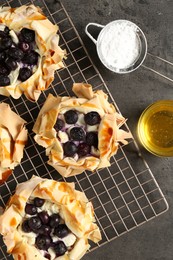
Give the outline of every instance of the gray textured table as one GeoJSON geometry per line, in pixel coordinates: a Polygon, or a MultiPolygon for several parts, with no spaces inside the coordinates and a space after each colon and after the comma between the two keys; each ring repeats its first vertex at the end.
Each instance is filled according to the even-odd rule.
{"type": "MultiPolygon", "coordinates": [[[[173,18],[172,14],[173,6],[173,1],[158,0],[154,1],[144,0],[105,0],[85,1],[75,0],[68,1],[64,0],[63,3],[71,17],[92,59],[99,70],[110,90],[123,115],[128,118],[128,125],[135,136],[137,120],[142,111],[150,104],[159,99],[172,99],[173,87],[172,83],[153,73],[141,67],[135,72],[125,75],[118,75],[110,72],[102,66],[97,56],[94,44],[87,37],[84,32],[86,24],[90,22],[96,22],[104,25],[115,19],[128,19],[138,24],[145,33],[148,41],[148,51],[153,54],[157,55],[170,61],[173,61],[173,18]]],[[[173,185],[172,158],[157,158],[141,148],[142,152],[162,190],[166,197],[170,207],[169,211],[138,228],[105,245],[84,257],[84,259],[100,259],[133,260],[173,260],[173,185]]],[[[172,70],[163,65],[160,70],[169,74],[172,70]]]]}
{"type": "MultiPolygon", "coordinates": [[[[62,0],[63,3],[86,47],[94,63],[99,70],[115,100],[121,112],[128,120],[128,125],[136,139],[136,130],[137,122],[142,111],[150,104],[159,99],[171,99],[171,95],[173,90],[173,86],[171,82],[143,67],[132,73],[124,75],[115,74],[109,71],[102,65],[97,56],[95,46],[88,37],[84,33],[85,26],[90,22],[96,22],[104,25],[115,19],[126,19],[136,23],[144,32],[147,38],[149,53],[159,56],[167,60],[172,61],[173,31],[173,15],[172,17],[173,4],[173,0],[157,0],[153,1],[145,0],[105,0],[101,1],[97,0],[92,1],[76,0],[62,0]]],[[[149,165],[155,177],[169,204],[170,208],[167,212],[140,226],[86,255],[83,259],[87,260],[91,259],[140,260],[173,260],[173,185],[172,158],[159,158],[154,156],[141,147],[141,151],[143,156],[149,165]]],[[[145,65],[160,71],[168,76],[173,78],[172,68],[162,63],[155,62],[147,55],[145,65]]],[[[42,5],[45,1],[52,13],[56,11],[56,5],[58,1],[54,0],[31,0],[33,3],[42,5]]],[[[9,4],[18,5],[30,2],[29,0],[9,0],[9,4]]],[[[34,170],[44,161],[39,162],[36,159],[30,167],[34,170]]],[[[13,189],[16,184],[13,178],[9,181],[9,186],[13,189]]],[[[28,178],[32,172],[26,163],[25,171],[28,172],[28,178]]],[[[16,177],[20,177],[20,167],[16,171],[16,177]]],[[[34,119],[38,111],[32,110],[34,115],[30,119],[34,119]]],[[[18,101],[12,101],[13,106],[18,105],[18,101]]],[[[0,0],[0,3],[3,4],[8,1],[0,0]]],[[[40,155],[46,160],[43,154],[43,150],[40,155]]],[[[33,154],[32,149],[27,151],[33,154]]],[[[23,110],[19,112],[24,114],[23,110]]],[[[31,128],[32,124],[28,126],[31,128]]],[[[35,106],[28,103],[31,106],[35,106]]]]}

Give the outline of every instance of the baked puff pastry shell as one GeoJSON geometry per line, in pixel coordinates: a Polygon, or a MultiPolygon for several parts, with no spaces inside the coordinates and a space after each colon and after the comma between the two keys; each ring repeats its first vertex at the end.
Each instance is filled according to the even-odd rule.
{"type": "Polygon", "coordinates": [[[39,114],[33,129],[36,134],[35,137],[35,141],[40,145],[46,148],[46,153],[49,157],[48,163],[54,167],[62,176],[67,177],[79,174],[86,170],[93,171],[100,168],[110,166],[110,157],[116,153],[118,149],[119,143],[127,144],[126,138],[132,138],[131,134],[119,128],[126,122],[124,117],[118,113],[116,111],[114,106],[108,102],[108,96],[101,90],[93,91],[92,86],[88,84],[78,83],[73,84],[73,91],[77,97],[61,97],[59,96],[55,97],[50,94],[48,97],[39,114]],[[92,111],[98,112],[101,118],[101,121],[98,128],[98,149],[96,157],[91,155],[76,159],[71,157],[65,157],[62,145],[57,137],[57,133],[54,128],[58,115],[63,114],[69,110],[75,110],[81,113],[86,114],[92,111]]]}
{"type": "Polygon", "coordinates": [[[30,197],[34,198],[38,197],[56,204],[59,208],[59,214],[64,220],[67,226],[77,238],[75,243],[71,251],[66,252],[66,254],[60,257],[54,258],[58,260],[78,260],[84,255],[89,248],[88,239],[97,242],[102,238],[98,226],[94,222],[94,215],[92,203],[88,201],[84,193],[76,190],[75,189],[74,183],[57,182],[49,179],[45,179],[35,176],[33,176],[30,180],[18,185],[15,194],[10,199],[4,213],[0,218],[0,232],[3,236],[3,239],[7,247],[7,252],[13,255],[14,259],[29,260],[38,259],[36,260],[46,259],[35,245],[30,245],[28,241],[24,238],[20,232],[19,226],[23,221],[25,214],[25,207],[27,202],[30,197]]]}
{"type": "Polygon", "coordinates": [[[0,24],[8,26],[9,29],[13,31],[13,35],[19,33],[22,28],[27,28],[35,31],[35,40],[37,47],[37,51],[40,55],[37,66],[34,73],[26,81],[22,82],[18,80],[15,74],[11,78],[11,84],[8,86],[0,87],[0,95],[11,96],[16,99],[20,98],[23,92],[28,99],[32,101],[36,101],[39,97],[42,91],[48,88],[48,87],[54,78],[54,74],[55,70],[62,68],[64,66],[62,61],[65,56],[65,52],[59,46],[59,36],[57,35],[58,27],[57,25],[53,25],[46,17],[39,8],[33,5],[28,6],[24,5],[17,8],[4,7],[0,7],[0,24]]]}
{"type": "Polygon", "coordinates": [[[19,164],[23,156],[23,150],[25,145],[27,141],[27,131],[24,125],[26,122],[18,115],[11,110],[8,104],[4,103],[1,103],[0,106],[0,184],[2,184],[9,177],[12,172],[12,169],[19,164]]]}

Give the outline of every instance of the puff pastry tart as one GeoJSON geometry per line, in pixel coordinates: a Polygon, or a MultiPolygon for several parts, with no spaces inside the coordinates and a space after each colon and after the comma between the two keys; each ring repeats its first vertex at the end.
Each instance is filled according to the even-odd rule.
{"type": "Polygon", "coordinates": [[[0,95],[11,96],[17,100],[23,93],[29,100],[36,101],[38,98],[41,92],[48,88],[48,87],[53,80],[55,70],[63,67],[63,59],[66,53],[59,46],[59,37],[57,34],[58,26],[51,23],[45,16],[38,7],[32,5],[26,6],[24,5],[18,8],[0,7],[0,95]]]}
{"type": "Polygon", "coordinates": [[[27,131],[24,125],[26,122],[19,116],[10,109],[9,105],[5,103],[1,103],[0,106],[0,184],[7,180],[7,179],[10,175],[12,173],[12,169],[19,164],[23,156],[23,150],[25,145],[27,141],[27,131]]]}
{"type": "Polygon", "coordinates": [[[73,183],[58,182],[48,179],[44,179],[34,176],[28,181],[18,185],[15,193],[11,198],[3,214],[0,218],[0,232],[3,236],[4,241],[7,247],[8,253],[12,254],[14,259],[27,260],[40,260],[44,259],[55,260],[79,260],[89,248],[88,238],[97,243],[101,238],[101,234],[98,227],[94,222],[94,214],[92,204],[86,197],[84,193],[76,190],[73,183]]]}
{"type": "Polygon", "coordinates": [[[91,85],[80,83],[73,84],[73,91],[78,97],[61,97],[59,96],[55,97],[50,94],[48,97],[39,114],[33,129],[36,134],[35,137],[35,141],[40,145],[46,148],[46,153],[49,157],[49,164],[53,166],[59,173],[65,177],[76,175],[81,173],[85,170],[93,171],[110,165],[110,157],[116,153],[120,142],[124,144],[127,144],[126,138],[131,138],[131,134],[119,128],[125,123],[125,118],[115,111],[115,107],[108,102],[108,96],[101,90],[96,91],[94,92],[91,85]]]}

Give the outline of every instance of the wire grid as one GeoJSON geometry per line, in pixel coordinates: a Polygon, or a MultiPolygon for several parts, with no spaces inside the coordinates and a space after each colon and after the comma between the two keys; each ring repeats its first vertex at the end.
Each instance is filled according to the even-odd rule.
{"type": "MultiPolygon", "coordinates": [[[[95,173],[85,172],[75,177],[71,177],[66,180],[75,182],[76,188],[83,191],[94,206],[97,224],[99,225],[102,235],[102,240],[96,244],[90,242],[91,246],[91,251],[128,232],[165,212],[169,208],[166,200],[145,160],[141,157],[140,152],[135,140],[131,140],[127,146],[121,146],[117,154],[111,158],[111,167],[97,170],[95,173]]],[[[32,128],[40,109],[49,93],[56,95],[73,95],[71,88],[74,82],[86,82],[94,86],[94,89],[101,89],[108,94],[110,102],[113,102],[119,112],[119,110],[112,96],[99,73],[89,57],[83,44],[68,14],[62,4],[57,2],[55,10],[50,10],[45,1],[31,0],[33,1],[20,0],[0,1],[1,4],[8,5],[15,7],[24,4],[28,4],[32,3],[41,7],[43,11],[52,22],[58,24],[60,28],[60,48],[67,49],[68,57],[65,62],[66,68],[60,70],[55,73],[55,79],[52,86],[41,95],[37,103],[33,103],[27,100],[24,96],[17,100],[9,98],[0,97],[0,101],[8,103],[12,109],[28,122],[27,126],[29,133],[29,140],[24,152],[24,157],[21,164],[14,169],[14,174],[11,175],[7,182],[0,187],[0,206],[4,207],[10,196],[14,191],[17,184],[27,180],[34,174],[46,178],[51,178],[61,181],[65,181],[53,168],[45,163],[48,159],[45,154],[45,150],[34,142],[32,128]]],[[[1,236],[0,245],[0,259],[12,259],[12,257],[6,254],[6,249],[1,236]]]]}

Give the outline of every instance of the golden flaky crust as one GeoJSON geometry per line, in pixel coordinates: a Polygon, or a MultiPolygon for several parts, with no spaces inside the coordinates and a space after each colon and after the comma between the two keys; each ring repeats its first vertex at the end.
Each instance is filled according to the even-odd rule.
{"type": "Polygon", "coordinates": [[[96,243],[102,238],[98,226],[94,222],[94,213],[91,201],[90,203],[83,192],[75,190],[74,183],[57,182],[53,180],[45,179],[35,176],[33,176],[29,181],[19,184],[14,195],[10,199],[4,213],[0,218],[0,232],[3,236],[4,241],[7,247],[8,253],[12,254],[15,259],[23,259],[28,260],[39,259],[37,260],[45,259],[37,248],[28,244],[26,240],[21,235],[17,228],[22,221],[25,214],[25,206],[29,198],[39,197],[57,204],[59,208],[59,213],[64,220],[69,229],[73,232],[77,239],[72,250],[63,256],[56,259],[67,260],[78,260],[84,255],[89,248],[88,238],[96,243]]]}
{"type": "Polygon", "coordinates": [[[4,103],[0,103],[0,184],[2,184],[10,175],[15,166],[19,164],[23,156],[23,150],[25,145],[27,141],[27,131],[24,125],[25,121],[18,115],[13,112],[10,108],[8,104],[4,103]]]}
{"type": "Polygon", "coordinates": [[[101,90],[93,91],[92,86],[88,84],[78,83],[73,84],[73,91],[77,97],[64,97],[49,95],[39,114],[33,129],[36,134],[35,137],[35,141],[40,145],[46,148],[46,153],[49,157],[49,164],[53,166],[62,176],[67,177],[79,174],[86,170],[95,171],[93,170],[109,166],[110,166],[110,157],[116,153],[118,149],[119,143],[127,144],[126,138],[132,138],[131,134],[119,128],[126,122],[124,117],[117,113],[114,106],[108,102],[108,96],[101,90]],[[74,109],[85,114],[92,111],[98,112],[101,118],[101,121],[98,130],[98,156],[88,156],[77,159],[69,157],[64,157],[64,154],[62,146],[57,136],[54,126],[56,122],[58,114],[62,114],[71,109],[74,109]]]}
{"type": "Polygon", "coordinates": [[[31,5],[27,6],[23,5],[23,6],[16,8],[4,7],[0,7],[0,25],[2,24],[7,26],[16,33],[20,32],[21,28],[27,28],[35,31],[35,38],[38,49],[37,51],[40,55],[37,68],[31,77],[27,80],[23,82],[20,82],[15,75],[15,72],[11,80],[11,85],[0,88],[0,95],[10,96],[10,94],[13,98],[17,99],[24,93],[27,98],[32,101],[36,101],[39,97],[42,91],[48,88],[54,78],[54,71],[63,67],[62,61],[65,56],[65,52],[59,46],[59,36],[57,35],[58,27],[57,25],[53,25],[45,16],[37,6],[31,5]]]}

